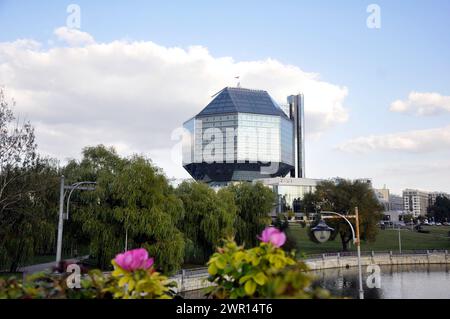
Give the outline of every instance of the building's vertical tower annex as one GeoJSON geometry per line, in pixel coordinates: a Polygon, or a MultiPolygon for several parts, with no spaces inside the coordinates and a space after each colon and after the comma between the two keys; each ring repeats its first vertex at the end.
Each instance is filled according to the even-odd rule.
{"type": "Polygon", "coordinates": [[[291,177],[296,178],[305,178],[305,156],[304,133],[304,97],[302,93],[297,95],[292,95],[288,97],[289,110],[290,114],[290,118],[292,119],[294,126],[294,140],[295,168],[291,172],[291,177]]]}

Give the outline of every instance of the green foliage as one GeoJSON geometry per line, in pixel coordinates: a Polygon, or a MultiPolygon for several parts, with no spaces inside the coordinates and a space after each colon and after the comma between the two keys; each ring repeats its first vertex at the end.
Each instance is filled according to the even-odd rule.
{"type": "Polygon", "coordinates": [[[236,215],[236,209],[234,202],[233,195],[226,189],[222,189],[217,193],[206,184],[194,182],[184,182],[176,188],[176,193],[183,203],[184,213],[184,217],[180,222],[179,228],[193,245],[192,249],[200,249],[201,251],[197,258],[190,256],[190,260],[185,261],[199,263],[205,263],[208,257],[213,253],[221,238],[229,237],[234,235],[233,226],[236,215]]]}
{"type": "Polygon", "coordinates": [[[294,218],[295,216],[295,215],[294,211],[290,210],[288,211],[287,212],[287,218],[290,220],[294,218]]]}
{"type": "Polygon", "coordinates": [[[407,215],[403,215],[403,222],[408,223],[413,222],[414,218],[415,217],[411,214],[405,214],[407,215]]]}
{"type": "Polygon", "coordinates": [[[6,192],[24,192],[24,195],[19,197],[13,204],[3,207],[0,213],[0,240],[2,244],[0,247],[0,268],[7,266],[11,272],[17,270],[17,268],[36,254],[52,252],[54,240],[56,234],[57,188],[58,183],[57,170],[52,162],[39,159],[33,166],[25,170],[10,172],[10,176],[18,177],[12,179],[6,192]]]}
{"type": "Polygon", "coordinates": [[[438,196],[434,204],[428,208],[428,216],[430,217],[434,217],[435,222],[441,222],[450,221],[450,199],[444,196],[438,196]]]}
{"type": "Polygon", "coordinates": [[[269,215],[270,212],[274,207],[276,200],[276,195],[269,188],[258,182],[259,183],[241,183],[226,187],[233,194],[235,203],[237,207],[237,217],[235,223],[236,234],[235,237],[237,242],[246,246],[251,247],[256,245],[258,241],[257,236],[265,227],[271,223],[269,215]]]}
{"type": "Polygon", "coordinates": [[[176,225],[180,223],[183,217],[182,203],[177,197],[164,176],[158,168],[154,167],[148,159],[138,156],[134,156],[130,158],[120,158],[113,149],[107,149],[103,145],[85,149],[80,163],[72,161],[66,167],[65,173],[72,182],[88,180],[97,182],[95,191],[80,193],[75,199],[71,210],[74,225],[72,234],[82,229],[90,244],[92,252],[97,259],[97,265],[103,269],[109,266],[109,262],[116,252],[123,250],[125,245],[125,236],[128,232],[128,248],[143,247],[159,261],[159,267],[169,273],[178,269],[183,261],[184,244],[183,235],[176,225]]]}
{"type": "Polygon", "coordinates": [[[289,222],[287,217],[283,214],[277,214],[277,215],[274,222],[273,221],[273,226],[280,230],[281,231],[285,231],[289,226],[289,222]]]}
{"type": "Polygon", "coordinates": [[[318,204],[319,206],[322,200],[317,192],[313,192],[315,193],[306,193],[301,201],[301,211],[307,215],[311,213],[316,213],[318,208],[318,204]]]}
{"type": "Polygon", "coordinates": [[[123,269],[113,261],[114,269],[111,275],[111,279],[106,284],[102,291],[111,293],[115,299],[170,299],[172,295],[171,289],[170,288],[175,286],[176,284],[168,282],[168,278],[153,270],[154,269],[145,270],[141,269],[130,272],[123,269]]]}
{"type": "Polygon", "coordinates": [[[8,102],[5,97],[4,92],[0,88],[0,270],[7,268],[11,272],[16,271],[19,266],[38,253],[47,253],[52,251],[55,234],[55,215],[57,199],[57,170],[55,162],[47,159],[40,158],[37,154],[33,127],[27,121],[21,124],[16,120],[8,102]]]}
{"type": "MultiPolygon", "coordinates": [[[[324,181],[319,183],[316,188],[315,197],[321,204],[321,210],[326,211],[333,211],[344,215],[348,214],[353,215],[356,206],[359,210],[360,235],[362,239],[370,242],[375,240],[378,230],[377,224],[381,220],[383,208],[379,202],[370,186],[366,183],[358,181],[352,181],[341,179],[335,181],[324,181]]],[[[348,248],[348,244],[352,239],[352,233],[350,228],[346,221],[342,219],[333,219],[326,222],[329,226],[335,229],[335,231],[331,238],[332,240],[338,235],[340,236],[343,250],[346,251],[348,248]]],[[[353,224],[355,220],[350,220],[353,224]]]]}
{"type": "Polygon", "coordinates": [[[27,278],[25,282],[14,277],[9,278],[4,280],[0,279],[0,299],[77,299],[108,298],[108,295],[102,291],[108,279],[99,271],[94,271],[90,274],[81,280],[81,288],[72,289],[68,287],[66,282],[67,276],[43,272],[34,274],[27,278]]]}
{"type": "Polygon", "coordinates": [[[44,273],[39,273],[27,278],[25,284],[13,277],[6,279],[0,279],[0,299],[112,299],[169,299],[173,297],[173,293],[172,289],[176,284],[167,280],[169,279],[152,269],[146,270],[141,269],[131,272],[125,271],[112,261],[115,269],[110,275],[105,275],[99,270],[91,270],[80,282],[81,288],[69,288],[66,281],[68,276],[44,273]]]}
{"type": "Polygon", "coordinates": [[[261,243],[256,247],[246,250],[243,246],[239,246],[233,241],[226,241],[223,248],[219,249],[210,259],[208,263],[209,281],[216,284],[207,289],[207,296],[220,299],[253,298],[327,298],[327,291],[311,289],[312,277],[306,272],[309,268],[302,262],[296,262],[293,251],[290,255],[280,248],[277,248],[271,244],[261,243]]]}

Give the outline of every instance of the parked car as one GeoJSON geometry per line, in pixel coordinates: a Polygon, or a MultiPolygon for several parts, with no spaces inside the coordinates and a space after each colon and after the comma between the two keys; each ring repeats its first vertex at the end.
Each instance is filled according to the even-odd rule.
{"type": "Polygon", "coordinates": [[[441,226],[443,225],[439,222],[435,223],[436,226],[441,226]]]}
{"type": "Polygon", "coordinates": [[[448,222],[444,222],[443,225],[446,226],[450,226],[450,223],[448,222]]]}

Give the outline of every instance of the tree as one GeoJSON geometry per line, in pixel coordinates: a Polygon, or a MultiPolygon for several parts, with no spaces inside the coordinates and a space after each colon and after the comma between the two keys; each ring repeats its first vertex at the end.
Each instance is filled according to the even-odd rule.
{"type": "Polygon", "coordinates": [[[237,216],[235,221],[236,237],[236,241],[240,244],[245,244],[245,246],[250,247],[255,246],[258,242],[257,236],[265,227],[271,223],[271,219],[269,214],[276,204],[276,196],[273,191],[259,182],[254,184],[245,182],[233,185],[226,188],[230,190],[234,197],[234,201],[237,207],[237,216]]]}
{"type": "Polygon", "coordinates": [[[16,119],[3,92],[0,88],[0,244],[0,269],[7,267],[13,273],[21,264],[37,253],[51,251],[55,235],[55,218],[56,206],[55,201],[57,186],[57,169],[56,164],[53,160],[40,158],[37,153],[33,126],[28,122],[21,122],[16,119]]]}
{"type": "Polygon", "coordinates": [[[183,260],[184,245],[183,234],[176,226],[183,217],[182,203],[176,196],[162,172],[152,164],[150,160],[140,156],[134,156],[130,158],[121,158],[114,149],[101,146],[86,148],[83,152],[83,158],[81,162],[71,161],[66,168],[66,174],[72,182],[84,180],[90,180],[98,182],[95,191],[80,193],[79,198],[79,205],[75,205],[72,216],[74,220],[89,237],[90,247],[97,259],[97,265],[103,268],[108,266],[113,256],[125,248],[125,238],[128,237],[127,243],[128,249],[139,247],[146,248],[158,261],[158,267],[165,272],[171,272],[179,268],[183,260]]]}
{"type": "Polygon", "coordinates": [[[414,218],[415,217],[411,214],[406,214],[402,216],[403,218],[403,222],[408,224],[409,223],[413,222],[414,218]]]}
{"type": "MultiPolygon", "coordinates": [[[[369,241],[374,241],[378,231],[377,223],[381,220],[383,208],[379,203],[371,187],[366,183],[358,181],[352,181],[340,179],[336,181],[324,181],[319,183],[316,188],[316,195],[321,203],[321,210],[326,211],[333,211],[344,215],[348,214],[353,216],[355,207],[358,207],[359,211],[360,236],[362,240],[369,241]]],[[[333,219],[326,222],[336,230],[331,238],[334,239],[338,234],[340,237],[343,251],[347,251],[349,242],[352,240],[352,233],[350,228],[346,221],[342,219],[333,219]]],[[[355,220],[350,220],[354,226],[355,220]]],[[[312,227],[316,226],[313,223],[312,227]]]]}
{"type": "Polygon", "coordinates": [[[186,256],[193,259],[191,261],[204,264],[223,238],[231,238],[234,234],[234,222],[236,215],[236,208],[234,201],[233,195],[228,189],[221,189],[217,193],[206,184],[194,182],[182,182],[176,190],[176,193],[183,203],[184,215],[179,227],[190,242],[192,243],[194,252],[200,249],[200,256],[186,256]]]}
{"type": "Polygon", "coordinates": [[[450,199],[444,196],[438,196],[434,204],[428,208],[428,215],[429,217],[433,217],[435,221],[439,221],[443,222],[450,221],[450,199]]]}
{"type": "Polygon", "coordinates": [[[318,206],[321,202],[321,198],[319,198],[319,196],[317,192],[313,192],[312,194],[311,192],[304,194],[304,195],[300,202],[301,207],[301,211],[307,216],[311,213],[316,213],[318,208],[318,206]]]}

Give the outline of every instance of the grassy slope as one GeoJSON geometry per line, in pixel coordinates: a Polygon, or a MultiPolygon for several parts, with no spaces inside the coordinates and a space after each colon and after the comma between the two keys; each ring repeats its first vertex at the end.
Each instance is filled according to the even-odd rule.
{"type": "MultiPolygon", "coordinates": [[[[431,249],[450,249],[450,238],[446,237],[450,229],[450,227],[442,226],[430,226],[425,229],[431,230],[430,234],[425,234],[404,230],[401,231],[402,245],[402,250],[431,249]]],[[[338,252],[342,250],[339,236],[335,241],[330,241],[323,244],[317,244],[310,241],[306,232],[306,228],[302,228],[297,225],[291,225],[287,231],[288,237],[297,243],[297,252],[308,254],[316,254],[330,252],[338,252]]],[[[362,251],[398,251],[398,230],[379,230],[375,243],[370,243],[362,242],[362,251]]],[[[356,250],[352,246],[350,250],[356,250]]]]}

